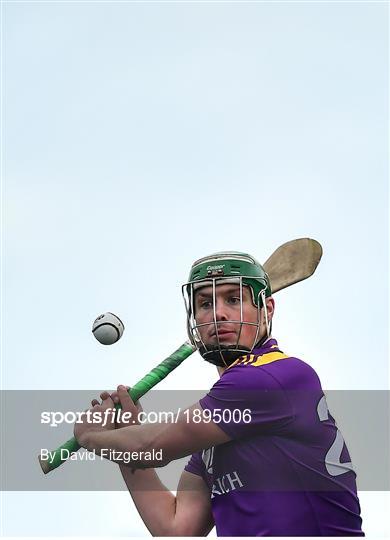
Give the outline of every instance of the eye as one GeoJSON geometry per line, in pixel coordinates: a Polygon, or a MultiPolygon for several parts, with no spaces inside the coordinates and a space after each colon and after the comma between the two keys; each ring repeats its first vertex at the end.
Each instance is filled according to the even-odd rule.
{"type": "Polygon", "coordinates": [[[240,304],[240,297],[234,296],[228,298],[228,303],[232,305],[235,305],[240,304]]]}
{"type": "Polygon", "coordinates": [[[208,300],[205,300],[201,302],[200,307],[203,309],[208,309],[208,308],[212,307],[212,302],[208,300]]]}

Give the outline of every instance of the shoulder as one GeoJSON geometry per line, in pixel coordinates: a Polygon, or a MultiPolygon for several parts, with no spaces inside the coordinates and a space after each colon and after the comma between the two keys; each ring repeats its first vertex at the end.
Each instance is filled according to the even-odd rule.
{"type": "Polygon", "coordinates": [[[297,357],[286,354],[280,351],[274,351],[260,355],[249,354],[239,358],[233,365],[224,372],[217,384],[227,387],[237,387],[273,389],[278,389],[281,387],[293,388],[297,389],[302,388],[316,388],[321,386],[319,378],[316,372],[308,363],[297,357]]]}

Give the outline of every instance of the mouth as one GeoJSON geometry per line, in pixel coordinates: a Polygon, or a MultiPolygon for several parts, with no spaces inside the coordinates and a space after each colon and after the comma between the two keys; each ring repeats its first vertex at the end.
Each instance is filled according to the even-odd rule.
{"type": "Polygon", "coordinates": [[[236,332],[232,330],[219,328],[217,332],[214,329],[212,332],[210,336],[212,338],[216,338],[218,332],[218,335],[219,339],[236,338],[236,332]]]}

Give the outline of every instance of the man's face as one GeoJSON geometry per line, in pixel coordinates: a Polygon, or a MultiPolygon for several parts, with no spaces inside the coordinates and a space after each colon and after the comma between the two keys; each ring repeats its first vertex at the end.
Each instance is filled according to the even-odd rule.
{"type": "MultiPolygon", "coordinates": [[[[221,284],[216,286],[216,295],[215,318],[217,325],[214,324],[213,296],[213,289],[212,285],[199,289],[194,295],[196,325],[210,323],[198,328],[203,343],[207,346],[218,345],[218,337],[220,346],[236,345],[239,337],[239,344],[243,347],[251,349],[255,343],[258,320],[258,310],[253,303],[250,289],[246,286],[242,286],[242,319],[244,323],[254,323],[253,325],[243,324],[240,332],[241,311],[240,306],[240,288],[238,284],[221,284]],[[228,321],[239,321],[233,323],[228,321]]],[[[265,334],[266,330],[262,312],[260,330],[257,338],[258,342],[265,334]]],[[[273,301],[270,297],[267,301],[269,319],[272,318],[273,306],[273,301]]]]}

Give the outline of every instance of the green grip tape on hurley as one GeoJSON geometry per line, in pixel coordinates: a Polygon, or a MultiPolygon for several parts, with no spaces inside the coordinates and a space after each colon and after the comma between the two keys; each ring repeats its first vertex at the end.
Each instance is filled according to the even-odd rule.
{"type": "MultiPolygon", "coordinates": [[[[173,353],[154,368],[129,390],[129,394],[133,401],[135,402],[161,381],[195,351],[195,347],[188,341],[187,341],[173,353]]],[[[53,452],[49,453],[53,457],[49,460],[43,459],[39,456],[39,462],[44,473],[46,474],[59,466],[67,460],[69,456],[79,450],[80,446],[76,439],[72,437],[53,452]],[[62,452],[62,450],[67,450],[67,452],[62,452]]],[[[119,404],[116,408],[120,408],[119,404]]]]}

